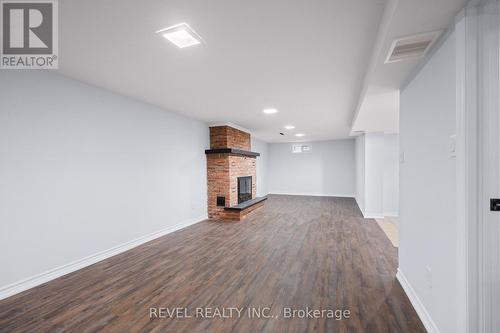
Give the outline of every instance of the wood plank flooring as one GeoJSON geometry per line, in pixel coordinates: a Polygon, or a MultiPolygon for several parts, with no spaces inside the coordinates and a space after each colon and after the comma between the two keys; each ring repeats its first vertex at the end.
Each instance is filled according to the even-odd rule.
{"type": "Polygon", "coordinates": [[[272,195],[267,201],[265,207],[243,221],[234,223],[211,221],[205,221],[168,235],[96,264],[4,300],[0,302],[0,332],[291,332],[426,332],[395,277],[397,265],[397,252],[374,220],[363,220],[354,200],[350,198],[283,196],[272,195]],[[284,308],[303,309],[307,307],[320,310],[350,310],[350,319],[320,318],[283,318],[284,308]],[[240,317],[224,318],[200,318],[195,316],[196,308],[244,308],[240,317]],[[186,307],[191,318],[150,318],[150,307],[157,308],[186,307]],[[269,308],[274,318],[252,318],[247,315],[246,308],[269,308]]]}

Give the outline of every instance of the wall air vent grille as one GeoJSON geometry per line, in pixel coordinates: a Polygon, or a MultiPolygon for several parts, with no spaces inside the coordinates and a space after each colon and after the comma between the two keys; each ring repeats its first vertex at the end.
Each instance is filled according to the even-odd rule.
{"type": "Polygon", "coordinates": [[[387,56],[385,63],[391,63],[411,59],[419,58],[424,57],[438,38],[441,35],[442,31],[435,31],[433,32],[425,33],[416,35],[399,38],[395,39],[392,43],[387,56]]]}

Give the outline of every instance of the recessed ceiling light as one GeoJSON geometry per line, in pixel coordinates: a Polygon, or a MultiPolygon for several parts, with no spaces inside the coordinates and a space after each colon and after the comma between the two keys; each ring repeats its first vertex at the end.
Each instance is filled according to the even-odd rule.
{"type": "Polygon", "coordinates": [[[274,114],[278,112],[278,110],[274,108],[266,108],[268,109],[264,109],[263,112],[266,114],[274,114]]]}
{"type": "Polygon", "coordinates": [[[286,129],[289,130],[295,129],[295,126],[291,125],[287,125],[283,127],[286,129]]]}
{"type": "Polygon", "coordinates": [[[156,31],[160,35],[175,45],[180,48],[183,48],[195,45],[201,44],[203,40],[187,23],[182,23],[156,31]]]}
{"type": "Polygon", "coordinates": [[[302,133],[298,133],[294,135],[297,137],[302,137],[306,135],[302,133]]]}

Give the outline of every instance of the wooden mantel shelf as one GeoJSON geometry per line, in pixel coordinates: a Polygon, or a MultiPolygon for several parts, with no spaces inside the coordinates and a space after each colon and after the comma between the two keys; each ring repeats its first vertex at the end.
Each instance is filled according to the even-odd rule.
{"type": "Polygon", "coordinates": [[[234,154],[243,156],[254,157],[260,156],[260,153],[239,149],[231,148],[218,148],[216,149],[209,149],[205,150],[205,154],[234,154]]]}

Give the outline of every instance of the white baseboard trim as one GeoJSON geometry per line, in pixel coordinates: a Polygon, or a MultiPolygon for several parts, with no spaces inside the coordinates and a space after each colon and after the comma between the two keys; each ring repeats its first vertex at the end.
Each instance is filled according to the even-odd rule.
{"type": "Polygon", "coordinates": [[[406,294],[418,315],[428,333],[439,333],[439,330],[437,326],[421,301],[413,288],[400,269],[398,268],[396,277],[406,294]]]}
{"type": "Polygon", "coordinates": [[[366,219],[379,219],[384,218],[384,215],[382,214],[367,213],[362,215],[366,219]]]}
{"type": "Polygon", "coordinates": [[[342,194],[336,193],[320,193],[322,194],[314,193],[293,193],[275,192],[271,192],[268,194],[275,195],[281,195],[300,196],[307,196],[326,197],[337,197],[354,198],[354,194],[350,194],[340,193],[342,194]]]}
{"type": "Polygon", "coordinates": [[[207,219],[207,215],[196,218],[176,224],[146,235],[97,253],[69,263],[39,274],[5,286],[0,287],[0,300],[1,300],[55,279],[78,270],[126,251],[150,241],[165,235],[184,228],[207,219]]]}
{"type": "Polygon", "coordinates": [[[362,215],[364,216],[364,208],[361,207],[359,199],[355,196],[354,196],[356,203],[362,215]]]}
{"type": "Polygon", "coordinates": [[[384,212],[384,216],[391,217],[398,217],[399,215],[399,213],[397,212],[384,212]]]}

